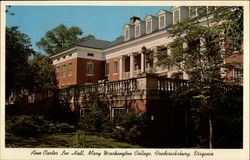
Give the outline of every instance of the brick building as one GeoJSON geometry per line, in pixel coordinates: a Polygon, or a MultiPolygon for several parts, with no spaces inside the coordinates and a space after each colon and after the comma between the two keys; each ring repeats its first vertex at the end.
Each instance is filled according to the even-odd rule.
{"type": "MultiPolygon", "coordinates": [[[[144,47],[149,50],[154,50],[158,46],[169,44],[168,43],[172,40],[167,36],[168,32],[168,28],[177,23],[177,21],[187,18],[193,14],[190,8],[181,6],[182,7],[173,7],[172,12],[164,10],[159,11],[156,16],[151,15],[147,15],[143,21],[137,17],[130,17],[130,24],[124,25],[124,37],[111,42],[92,38],[86,41],[78,43],[72,48],[57,54],[51,58],[56,69],[56,73],[58,78],[58,83],[60,88],[65,86],[78,85],[92,84],[104,79],[110,81],[126,79],[136,77],[144,71],[149,72],[152,67],[153,61],[147,58],[144,62],[144,55],[142,52],[142,48],[144,47]]],[[[175,74],[184,79],[188,79],[188,75],[175,68],[171,70],[158,70],[156,74],[165,75],[172,78],[175,74]]],[[[227,75],[229,77],[234,78],[242,78],[242,69],[232,69],[227,75]]],[[[243,62],[243,56],[237,55],[226,60],[226,62],[230,62],[234,61],[243,62]]]]}
{"type": "MultiPolygon", "coordinates": [[[[180,21],[189,17],[200,15],[196,10],[191,10],[193,7],[176,6],[172,7],[172,11],[161,10],[155,15],[148,15],[142,20],[138,17],[131,17],[129,24],[124,25],[124,37],[123,37],[111,42],[92,38],[76,44],[71,48],[55,55],[51,57],[56,70],[59,88],[64,88],[68,86],[92,84],[99,82],[124,80],[141,77],[142,73],[149,72],[153,72],[152,67],[155,60],[149,59],[145,53],[145,49],[148,51],[154,51],[157,47],[166,45],[172,41],[172,39],[168,37],[168,30],[173,25],[180,21]]],[[[129,96],[124,98],[120,97],[110,103],[109,104],[111,115],[117,114],[122,110],[130,111],[128,110],[140,110],[137,112],[147,112],[149,100],[146,90],[140,98],[136,93],[133,97],[128,98],[129,96]]],[[[158,69],[156,73],[159,76],[171,78],[172,77],[187,80],[189,79],[189,75],[175,67],[169,69],[158,69]]],[[[241,84],[243,77],[242,67],[233,68],[225,75],[233,81],[237,79],[241,84]]],[[[147,79],[138,80],[137,84],[143,83],[140,87],[144,90],[159,88],[159,86],[154,86],[157,82],[153,80],[152,82],[147,79]],[[147,88],[143,87],[144,84],[147,88]]],[[[225,60],[225,64],[233,61],[243,63],[243,55],[235,55],[225,60]]],[[[126,80],[115,84],[111,83],[109,84],[116,87],[122,84],[126,85],[126,80]]],[[[206,11],[209,11],[209,7],[203,7],[206,11]]],[[[79,105],[83,107],[85,105],[79,105]]]]}

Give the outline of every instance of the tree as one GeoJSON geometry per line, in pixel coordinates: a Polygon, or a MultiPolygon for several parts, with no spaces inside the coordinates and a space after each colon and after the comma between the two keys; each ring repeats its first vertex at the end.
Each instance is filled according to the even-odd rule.
{"type": "MultiPolygon", "coordinates": [[[[169,69],[175,66],[184,72],[186,72],[191,80],[195,80],[194,87],[198,92],[193,98],[197,101],[199,101],[199,105],[194,108],[193,109],[197,112],[207,113],[208,124],[209,128],[208,140],[209,142],[209,148],[212,148],[213,135],[212,118],[213,110],[218,99],[218,88],[221,88],[221,82],[225,82],[225,77],[221,77],[221,69],[229,67],[223,63],[225,59],[233,54],[234,47],[224,48],[226,40],[229,39],[233,42],[243,40],[243,14],[241,7],[230,8],[226,7],[209,8],[209,6],[207,11],[204,7],[194,7],[200,15],[198,17],[190,18],[182,21],[173,26],[169,31],[169,37],[174,40],[165,47],[161,46],[154,54],[157,59],[156,66],[169,69]],[[205,23],[201,24],[201,16],[205,23]],[[234,35],[238,32],[237,37],[234,35]],[[209,18],[213,15],[213,19],[209,18]]],[[[237,53],[242,54],[242,51],[237,53]]]]}
{"type": "Polygon", "coordinates": [[[91,37],[93,37],[92,35],[88,35],[84,37],[80,37],[83,33],[81,29],[79,27],[73,26],[69,28],[68,28],[64,25],[62,24],[47,32],[46,33],[44,37],[40,39],[40,41],[35,44],[42,49],[50,56],[52,56],[64,50],[69,48],[78,42],[81,41],[85,40],[91,37]]]}
{"type": "Polygon", "coordinates": [[[56,88],[57,86],[57,81],[53,65],[52,64],[51,59],[47,56],[40,54],[36,54],[29,62],[29,63],[31,67],[32,77],[34,85],[34,89],[36,90],[47,89],[56,88]]]}
{"type": "Polygon", "coordinates": [[[16,14],[10,11],[11,6],[6,6],[6,11],[5,9],[6,14],[8,14],[12,16],[14,16],[16,14]]]}
{"type": "Polygon", "coordinates": [[[30,67],[28,63],[28,58],[35,53],[31,48],[31,44],[30,39],[27,35],[22,33],[18,31],[18,27],[6,27],[6,69],[5,67],[6,75],[6,97],[10,97],[8,96],[13,92],[18,92],[22,90],[24,88],[29,89],[33,88],[32,87],[31,83],[29,83],[31,79],[30,67]]]}

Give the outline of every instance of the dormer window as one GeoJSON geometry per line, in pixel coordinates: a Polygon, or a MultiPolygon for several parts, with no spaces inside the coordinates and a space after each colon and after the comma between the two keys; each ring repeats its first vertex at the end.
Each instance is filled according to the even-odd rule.
{"type": "Polygon", "coordinates": [[[146,32],[147,34],[152,32],[152,20],[148,20],[146,23],[146,32]]]}
{"type": "Polygon", "coordinates": [[[196,15],[196,7],[189,7],[189,17],[195,17],[196,15]]]}
{"type": "Polygon", "coordinates": [[[135,28],[135,37],[139,37],[140,35],[140,25],[136,25],[135,28]]]}
{"type": "Polygon", "coordinates": [[[207,7],[205,6],[203,7],[198,7],[197,10],[198,16],[205,16],[207,13],[207,7]]]}
{"type": "Polygon", "coordinates": [[[173,22],[174,24],[178,23],[178,21],[180,20],[180,16],[179,12],[180,14],[179,9],[175,11],[174,10],[174,15],[173,22]]]}
{"type": "Polygon", "coordinates": [[[161,29],[165,27],[165,16],[163,15],[161,16],[159,16],[159,29],[161,29]]]}
{"type": "Polygon", "coordinates": [[[129,29],[126,29],[125,32],[125,40],[129,40],[129,29]]]}
{"type": "Polygon", "coordinates": [[[157,21],[158,25],[157,28],[159,29],[163,29],[173,24],[173,16],[172,12],[171,12],[164,10],[160,10],[157,14],[158,16],[157,21]]]}

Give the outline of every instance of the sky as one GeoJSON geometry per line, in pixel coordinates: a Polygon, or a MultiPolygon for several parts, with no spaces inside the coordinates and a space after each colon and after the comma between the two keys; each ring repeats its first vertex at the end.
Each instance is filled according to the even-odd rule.
{"type": "Polygon", "coordinates": [[[20,31],[28,35],[31,39],[32,47],[35,51],[42,52],[35,44],[44,36],[46,32],[56,27],[61,24],[63,24],[68,27],[75,26],[81,28],[83,32],[83,36],[91,34],[95,36],[96,39],[111,41],[122,35],[123,35],[123,26],[129,23],[129,18],[133,16],[137,16],[144,20],[147,14],[156,15],[160,9],[170,10],[170,6],[13,6],[8,10],[16,14],[14,16],[6,15],[6,24],[8,27],[13,26],[18,26],[20,31]]]}

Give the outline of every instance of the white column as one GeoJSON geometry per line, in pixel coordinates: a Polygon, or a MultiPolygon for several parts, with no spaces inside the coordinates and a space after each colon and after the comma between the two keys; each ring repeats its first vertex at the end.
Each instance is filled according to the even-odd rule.
{"type": "Polygon", "coordinates": [[[121,55],[119,58],[119,80],[122,80],[123,74],[123,58],[121,55]]]}
{"type": "MultiPolygon", "coordinates": [[[[183,79],[187,79],[185,80],[189,79],[189,76],[186,72],[182,71],[183,73],[183,79]]],[[[185,41],[183,44],[183,48],[184,50],[188,48],[188,45],[185,41]]],[[[183,63],[182,61],[181,64],[182,68],[184,64],[183,63]]]]}
{"type": "Polygon", "coordinates": [[[133,78],[134,70],[134,56],[132,52],[130,55],[130,78],[133,78]]]}
{"type": "Polygon", "coordinates": [[[142,52],[141,55],[141,73],[145,72],[145,67],[143,66],[145,66],[144,62],[145,64],[144,56],[145,56],[142,52]]]}

